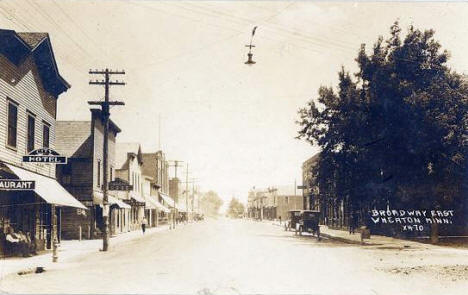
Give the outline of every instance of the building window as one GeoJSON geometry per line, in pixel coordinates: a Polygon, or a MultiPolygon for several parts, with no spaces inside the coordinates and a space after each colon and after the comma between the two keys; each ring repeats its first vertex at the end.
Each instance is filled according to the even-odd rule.
{"type": "Polygon", "coordinates": [[[97,167],[97,187],[100,187],[101,185],[101,162],[102,161],[98,160],[97,167]]]}
{"type": "Polygon", "coordinates": [[[65,165],[61,165],[62,183],[65,185],[70,185],[71,183],[72,168],[72,164],[70,163],[69,163],[65,165]]]}
{"type": "Polygon", "coordinates": [[[9,100],[8,105],[8,117],[7,144],[8,146],[16,148],[17,146],[17,125],[18,109],[18,105],[9,100]]]}
{"type": "Polygon", "coordinates": [[[110,167],[110,181],[113,181],[113,167],[110,167]]]}
{"type": "Polygon", "coordinates": [[[28,153],[34,150],[35,132],[35,118],[33,114],[28,113],[27,118],[28,116],[27,123],[27,153],[28,153]]]}
{"type": "Polygon", "coordinates": [[[43,142],[42,146],[45,148],[48,148],[50,145],[50,125],[48,123],[44,122],[43,123],[43,142]]]}
{"type": "Polygon", "coordinates": [[[286,202],[288,205],[289,201],[289,197],[285,197],[286,202]]]}

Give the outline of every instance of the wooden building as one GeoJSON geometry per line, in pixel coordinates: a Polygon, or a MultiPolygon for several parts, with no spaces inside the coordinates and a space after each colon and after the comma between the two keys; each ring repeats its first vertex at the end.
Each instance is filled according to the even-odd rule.
{"type": "MultiPolygon", "coordinates": [[[[103,229],[102,205],[103,199],[102,187],[103,181],[103,154],[104,130],[102,112],[97,109],[91,109],[91,121],[57,121],[57,142],[56,147],[58,152],[68,157],[68,164],[57,168],[57,178],[64,187],[87,207],[89,211],[64,210],[62,217],[63,238],[70,239],[79,239],[84,238],[88,239],[100,237],[103,229]]],[[[125,209],[131,208],[117,197],[114,192],[109,191],[109,202],[111,206],[111,218],[110,222],[111,234],[117,232],[116,228],[125,228],[125,209]]],[[[109,124],[109,155],[108,159],[109,167],[109,182],[115,178],[115,141],[117,134],[122,130],[110,119],[109,124]]]]}
{"type": "Polygon", "coordinates": [[[142,172],[143,158],[140,144],[136,143],[117,143],[116,146],[115,176],[121,181],[127,183],[134,188],[130,191],[121,191],[116,193],[118,197],[131,206],[128,217],[128,229],[133,230],[140,229],[141,223],[145,213],[145,199],[143,193],[143,188],[144,176],[142,172]]]}
{"type": "MultiPolygon", "coordinates": [[[[85,207],[63,188],[55,179],[55,164],[41,163],[23,163],[23,156],[28,155],[31,151],[41,148],[55,149],[57,102],[59,95],[66,91],[70,86],[59,73],[48,33],[20,33],[10,30],[0,30],[0,178],[22,180],[35,182],[34,190],[23,191],[19,190],[13,191],[0,188],[0,226],[2,238],[9,227],[15,230],[29,233],[38,250],[51,247],[53,237],[57,231],[60,240],[60,208],[67,207],[85,209],[85,207]],[[52,221],[56,216],[58,220],[57,227],[53,226],[52,221]]],[[[2,248],[4,241],[0,242],[0,253],[4,252],[2,248]]]]}

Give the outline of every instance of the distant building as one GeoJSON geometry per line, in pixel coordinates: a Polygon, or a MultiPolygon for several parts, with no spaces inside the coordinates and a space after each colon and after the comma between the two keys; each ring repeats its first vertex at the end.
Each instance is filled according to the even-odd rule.
{"type": "Polygon", "coordinates": [[[173,199],[174,199],[176,203],[180,203],[178,202],[182,199],[181,196],[183,191],[181,186],[181,182],[179,178],[174,178],[176,177],[169,179],[169,196],[173,199]]]}
{"type": "Polygon", "coordinates": [[[166,159],[165,155],[163,151],[158,151],[154,153],[142,153],[143,159],[143,164],[142,168],[144,174],[149,176],[153,178],[156,184],[156,185],[160,187],[160,192],[165,194],[169,194],[169,165],[166,159]]]}
{"type": "MultiPolygon", "coordinates": [[[[131,206],[129,218],[129,229],[134,230],[139,229],[144,215],[145,203],[145,199],[143,195],[143,185],[144,177],[142,172],[143,158],[140,144],[136,143],[116,143],[116,159],[115,163],[116,167],[115,174],[116,179],[121,182],[132,185],[133,189],[130,191],[118,191],[116,192],[118,196],[131,206]]],[[[121,230],[125,230],[123,227],[121,230]]]]}
{"type": "Polygon", "coordinates": [[[169,182],[168,173],[169,165],[165,157],[165,155],[161,150],[154,153],[142,153],[143,160],[142,169],[146,181],[151,181],[151,184],[145,184],[151,186],[150,192],[150,196],[155,198],[156,203],[154,205],[156,208],[152,212],[156,215],[152,217],[152,223],[156,226],[167,223],[170,211],[168,207],[163,205],[164,201],[160,194],[169,195],[169,182]]]}
{"type": "MultiPolygon", "coordinates": [[[[28,232],[38,249],[50,248],[54,230],[51,221],[51,215],[57,216],[58,237],[60,240],[60,213],[62,207],[72,207],[82,209],[86,208],[70,194],[56,181],[55,176],[56,164],[24,163],[21,158],[36,149],[43,148],[55,149],[57,102],[59,95],[66,91],[70,86],[59,73],[48,33],[18,33],[12,30],[0,30],[0,178],[30,181],[35,181],[35,186],[33,190],[22,190],[10,191],[0,186],[0,235],[4,235],[10,227],[17,231],[28,232]],[[53,205],[57,207],[55,211],[53,205]]],[[[0,242],[0,255],[5,254],[2,244],[0,242]]]]}
{"type": "Polygon", "coordinates": [[[275,191],[274,192],[276,196],[276,218],[283,221],[289,219],[289,210],[303,210],[304,208],[303,196],[297,193],[296,188],[292,185],[287,185],[283,186],[279,186],[275,187],[275,191]]]}
{"type": "Polygon", "coordinates": [[[302,166],[302,175],[303,177],[302,182],[304,187],[303,191],[304,203],[304,208],[312,210],[320,210],[320,206],[319,189],[315,179],[313,170],[318,166],[320,153],[318,153],[305,161],[302,166]]]}
{"type": "Polygon", "coordinates": [[[303,173],[303,182],[305,189],[303,190],[304,198],[307,199],[306,203],[308,207],[313,210],[317,210],[321,212],[321,222],[331,227],[339,228],[346,227],[349,223],[350,210],[351,210],[346,198],[337,198],[337,196],[327,198],[323,198],[320,194],[319,186],[314,171],[318,169],[320,154],[318,153],[304,162],[302,167],[303,173]]]}
{"type": "Polygon", "coordinates": [[[267,189],[262,189],[253,187],[249,192],[248,195],[248,202],[247,207],[248,217],[250,218],[263,220],[266,211],[267,197],[268,199],[267,193],[267,189]]]}

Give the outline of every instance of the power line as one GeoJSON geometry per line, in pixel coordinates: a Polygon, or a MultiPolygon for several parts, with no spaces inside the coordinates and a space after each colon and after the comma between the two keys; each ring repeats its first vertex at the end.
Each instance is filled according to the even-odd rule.
{"type": "Polygon", "coordinates": [[[91,85],[95,85],[104,86],[105,92],[105,101],[89,101],[89,105],[100,105],[102,114],[104,129],[103,159],[103,214],[104,223],[103,238],[103,251],[108,251],[109,241],[109,220],[110,216],[109,212],[108,193],[108,140],[109,136],[108,135],[110,115],[110,105],[124,105],[124,103],[119,101],[109,101],[109,90],[110,86],[125,85],[125,83],[117,80],[112,82],[110,79],[110,75],[124,75],[126,71],[113,71],[106,68],[105,70],[90,70],[88,74],[97,75],[104,75],[104,80],[96,80],[88,82],[91,85]]]}

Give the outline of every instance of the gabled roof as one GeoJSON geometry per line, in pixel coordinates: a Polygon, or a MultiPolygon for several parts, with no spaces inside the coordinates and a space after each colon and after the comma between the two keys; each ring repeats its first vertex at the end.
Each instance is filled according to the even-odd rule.
{"type": "Polygon", "coordinates": [[[59,73],[49,36],[47,33],[18,33],[12,30],[8,30],[0,29],[0,53],[7,57],[12,63],[18,66],[29,56],[33,57],[45,90],[57,98],[62,93],[69,89],[71,86],[63,79],[59,73]]]}
{"type": "Polygon", "coordinates": [[[55,142],[55,148],[58,153],[64,156],[69,157],[86,157],[90,156],[91,152],[91,144],[90,140],[91,134],[91,121],[56,121],[55,133],[56,137],[55,142]]]}
{"type": "Polygon", "coordinates": [[[129,156],[133,156],[137,158],[139,163],[141,164],[143,163],[143,159],[141,151],[141,147],[139,143],[116,143],[115,152],[115,161],[116,169],[128,169],[128,162],[129,156]]]}
{"type": "Polygon", "coordinates": [[[40,33],[34,32],[36,33],[24,32],[17,32],[17,35],[21,37],[22,40],[28,44],[31,48],[35,48],[38,44],[46,38],[48,38],[48,34],[46,33],[40,33]]]}
{"type": "MultiPolygon", "coordinates": [[[[121,130],[110,118],[109,121],[109,128],[112,132],[112,130],[116,133],[122,132],[121,131],[121,130]]],[[[102,119],[103,118],[102,114],[102,110],[92,108],[94,109],[90,109],[92,115],[102,119]]]]}

